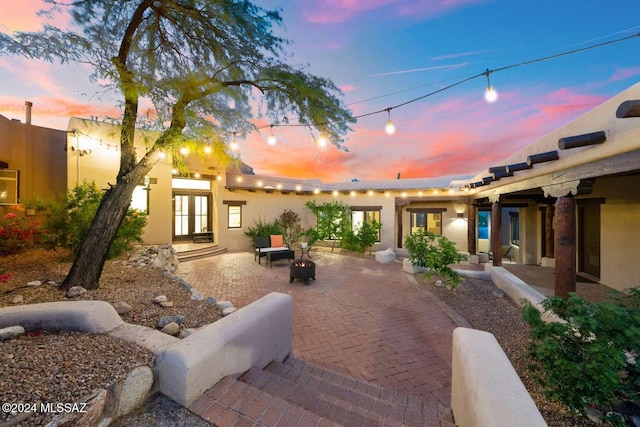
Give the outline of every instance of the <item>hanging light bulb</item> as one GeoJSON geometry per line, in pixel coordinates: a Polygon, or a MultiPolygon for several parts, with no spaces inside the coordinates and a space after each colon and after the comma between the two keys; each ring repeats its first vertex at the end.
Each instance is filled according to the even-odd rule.
{"type": "Polygon", "coordinates": [[[206,147],[205,145],[204,151],[206,154],[210,154],[212,151],[212,150],[211,146],[207,145],[206,147]]]}
{"type": "Polygon", "coordinates": [[[323,135],[321,135],[317,140],[317,145],[322,148],[326,147],[327,143],[327,138],[323,135]]]}
{"type": "Polygon", "coordinates": [[[387,135],[393,135],[395,132],[395,126],[391,120],[390,115],[391,108],[387,108],[386,110],[388,113],[388,120],[385,129],[385,133],[386,131],[387,135]]]}
{"type": "Polygon", "coordinates": [[[491,86],[490,79],[490,75],[491,71],[488,69],[482,74],[486,74],[488,85],[484,95],[485,99],[488,103],[492,103],[496,101],[498,97],[498,94],[496,90],[491,86]]]}
{"type": "Polygon", "coordinates": [[[187,155],[189,152],[188,148],[184,147],[182,147],[179,152],[180,152],[181,155],[187,155]]]}
{"type": "Polygon", "coordinates": [[[277,142],[277,140],[273,132],[273,125],[271,125],[271,132],[267,140],[267,143],[272,146],[276,144],[277,142]]]}
{"type": "Polygon", "coordinates": [[[233,132],[233,140],[230,145],[231,150],[233,151],[237,151],[239,147],[236,137],[236,132],[233,132]]]}

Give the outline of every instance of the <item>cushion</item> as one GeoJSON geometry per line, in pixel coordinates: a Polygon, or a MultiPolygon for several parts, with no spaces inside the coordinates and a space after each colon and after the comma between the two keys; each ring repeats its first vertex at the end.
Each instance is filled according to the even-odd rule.
{"type": "Polygon", "coordinates": [[[284,245],[283,235],[271,235],[270,238],[271,247],[273,248],[285,246],[284,245]]]}

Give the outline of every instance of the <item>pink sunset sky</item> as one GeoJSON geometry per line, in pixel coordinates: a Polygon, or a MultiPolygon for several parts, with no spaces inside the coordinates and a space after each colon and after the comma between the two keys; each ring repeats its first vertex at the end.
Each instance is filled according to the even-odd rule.
{"type": "MultiPolygon", "coordinates": [[[[346,140],[347,153],[332,146],[318,150],[309,132],[293,127],[274,127],[277,145],[267,146],[268,128],[240,139],[241,158],[259,174],[303,179],[317,178],[327,182],[388,179],[429,177],[447,175],[474,175],[608,99],[640,80],[640,37],[551,60],[491,73],[491,83],[500,94],[496,103],[487,103],[483,97],[487,82],[484,76],[391,110],[391,117],[397,129],[389,136],[383,131],[388,117],[384,109],[398,106],[489,69],[496,69],[640,33],[640,4],[623,0],[596,2],[542,0],[536,3],[489,0],[304,0],[270,0],[254,2],[266,8],[282,8],[284,37],[290,38],[293,63],[308,64],[308,72],[329,78],[344,91],[344,101],[356,116],[378,111],[383,113],[360,118],[346,140]]],[[[89,70],[80,65],[60,65],[0,55],[0,115],[25,120],[25,101],[34,102],[32,124],[66,130],[69,117],[117,117],[116,98],[99,95],[88,79],[89,70]]],[[[0,26],[3,32],[37,29],[43,20],[34,13],[42,6],[40,0],[0,0],[0,26]]],[[[67,26],[63,17],[55,25],[67,26]]]]}

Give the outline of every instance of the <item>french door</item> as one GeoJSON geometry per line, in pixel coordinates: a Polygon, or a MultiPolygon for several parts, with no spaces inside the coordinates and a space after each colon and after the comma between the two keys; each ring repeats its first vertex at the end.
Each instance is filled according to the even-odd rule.
{"type": "Polygon", "coordinates": [[[210,200],[210,195],[206,195],[182,193],[174,193],[173,202],[174,219],[173,224],[173,239],[177,241],[191,239],[193,233],[197,233],[211,231],[210,200]]]}

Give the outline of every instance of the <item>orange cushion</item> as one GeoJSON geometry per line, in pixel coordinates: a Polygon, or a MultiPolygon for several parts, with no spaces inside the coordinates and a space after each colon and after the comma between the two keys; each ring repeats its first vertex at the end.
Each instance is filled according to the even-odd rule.
{"type": "Polygon", "coordinates": [[[271,247],[273,248],[276,247],[283,247],[284,245],[283,235],[271,235],[270,238],[271,247]]]}

